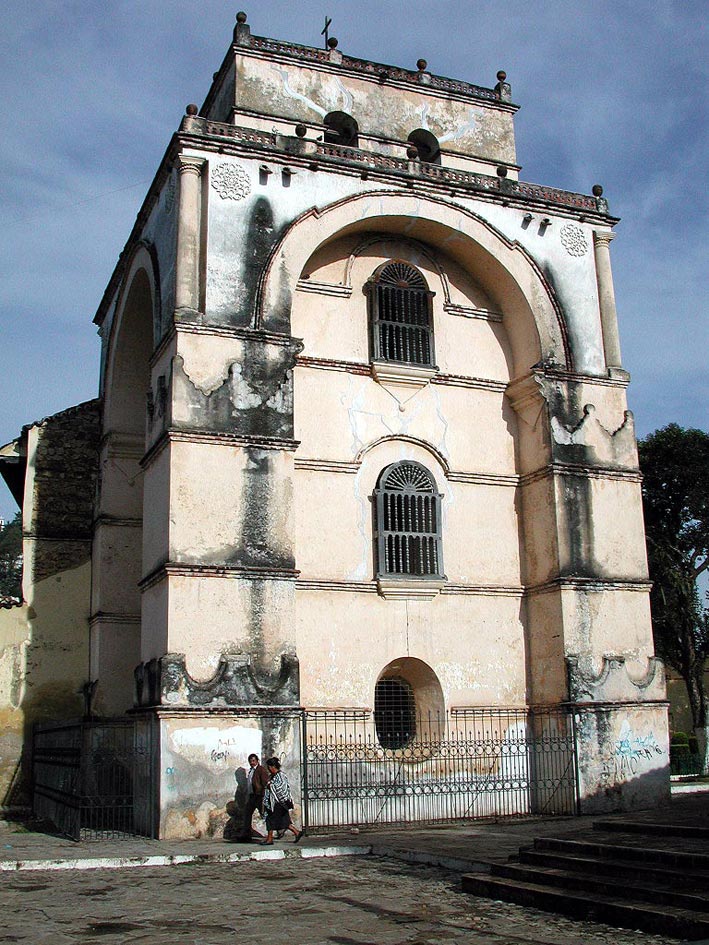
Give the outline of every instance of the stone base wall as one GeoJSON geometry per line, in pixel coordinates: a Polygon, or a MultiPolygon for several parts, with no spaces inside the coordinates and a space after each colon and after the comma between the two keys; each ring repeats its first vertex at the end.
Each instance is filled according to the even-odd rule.
{"type": "Polygon", "coordinates": [[[578,706],[576,714],[577,751],[579,780],[580,814],[595,814],[651,808],[668,802],[670,798],[668,722],[666,702],[645,704],[597,705],[578,706]]]}
{"type": "Polygon", "coordinates": [[[217,839],[237,837],[242,828],[249,754],[256,753],[262,761],[271,756],[277,756],[290,783],[296,807],[292,813],[293,820],[299,823],[301,816],[300,783],[301,746],[300,739],[300,715],[287,709],[245,708],[235,712],[214,709],[173,711],[162,709],[154,710],[156,744],[154,750],[158,816],[157,834],[160,839],[217,839]]]}

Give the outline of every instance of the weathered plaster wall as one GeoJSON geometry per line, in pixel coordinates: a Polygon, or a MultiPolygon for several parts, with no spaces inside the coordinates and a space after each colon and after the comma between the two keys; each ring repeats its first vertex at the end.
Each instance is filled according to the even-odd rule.
{"type": "Polygon", "coordinates": [[[300,820],[300,784],[297,776],[300,760],[300,733],[298,719],[284,715],[261,716],[212,714],[208,715],[172,714],[162,711],[159,722],[161,751],[159,767],[160,835],[161,839],[208,838],[221,839],[227,827],[233,837],[241,831],[248,755],[254,751],[262,760],[273,754],[281,758],[284,772],[290,779],[295,806],[291,816],[300,820]]]}
{"type": "MultiPolygon", "coordinates": [[[[254,113],[319,126],[329,112],[342,111],[352,116],[358,123],[364,137],[371,135],[380,139],[406,141],[410,133],[418,129],[428,130],[437,137],[441,145],[461,154],[514,164],[516,160],[512,111],[493,104],[473,103],[428,92],[424,84],[410,90],[388,85],[385,95],[376,77],[366,79],[353,75],[338,75],[338,69],[326,71],[308,67],[305,63],[278,63],[241,54],[236,61],[236,122],[247,126],[254,123],[254,113]]],[[[225,109],[213,108],[210,115],[225,115],[225,109]]],[[[385,150],[379,142],[378,150],[385,150]]]]}

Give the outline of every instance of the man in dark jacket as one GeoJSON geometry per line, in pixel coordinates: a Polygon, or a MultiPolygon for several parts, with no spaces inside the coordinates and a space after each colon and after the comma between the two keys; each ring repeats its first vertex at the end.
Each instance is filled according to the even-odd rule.
{"type": "MultiPolygon", "coordinates": [[[[259,757],[254,753],[248,756],[249,769],[247,774],[246,797],[244,811],[243,834],[245,840],[252,839],[252,819],[255,809],[263,816],[263,807],[264,793],[270,777],[268,769],[260,763],[259,757]]],[[[262,837],[261,833],[256,835],[262,837]]]]}

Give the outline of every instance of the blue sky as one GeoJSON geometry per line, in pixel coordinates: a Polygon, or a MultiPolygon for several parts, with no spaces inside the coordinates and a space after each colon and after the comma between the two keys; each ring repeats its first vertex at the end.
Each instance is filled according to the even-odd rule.
{"type": "MultiPolygon", "coordinates": [[[[602,183],[613,213],[623,218],[611,247],[625,366],[633,376],[628,398],[641,436],[670,422],[709,429],[707,282],[706,3],[683,0],[608,2],[413,0],[263,0],[245,7],[253,33],[317,46],[326,12],[344,53],[411,68],[424,56],[431,71],[492,87],[498,69],[505,68],[520,111],[515,121],[522,179],[590,194],[593,183],[602,183]]],[[[98,346],[93,316],[151,178],[187,103],[202,101],[229,45],[237,7],[222,2],[49,0],[28,3],[11,0],[5,7],[0,47],[4,115],[0,151],[0,445],[15,437],[23,425],[97,394],[98,346]]],[[[0,483],[0,517],[12,517],[17,507],[0,483]]]]}

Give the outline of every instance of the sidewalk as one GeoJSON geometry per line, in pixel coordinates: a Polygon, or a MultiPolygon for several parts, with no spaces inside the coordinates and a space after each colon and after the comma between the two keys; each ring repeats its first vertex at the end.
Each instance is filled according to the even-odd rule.
{"type": "MultiPolygon", "coordinates": [[[[295,845],[289,835],[272,847],[264,848],[256,844],[237,844],[218,840],[164,841],[136,838],[126,840],[82,841],[76,842],[60,837],[32,831],[18,824],[0,821],[0,871],[119,869],[192,863],[229,863],[248,861],[362,855],[368,854],[463,871],[485,870],[490,862],[504,862],[523,845],[531,843],[535,836],[575,837],[591,830],[593,817],[560,817],[498,822],[470,822],[450,824],[368,827],[355,831],[343,830],[326,834],[313,832],[295,845]]],[[[709,784],[673,786],[673,796],[670,805],[656,810],[610,815],[622,820],[656,823],[700,823],[709,827],[709,784]]]]}

